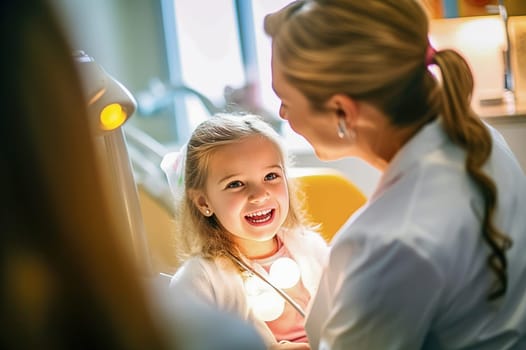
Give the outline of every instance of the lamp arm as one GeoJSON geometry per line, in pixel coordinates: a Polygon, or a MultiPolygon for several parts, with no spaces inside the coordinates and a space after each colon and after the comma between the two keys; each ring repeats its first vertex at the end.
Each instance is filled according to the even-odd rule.
{"type": "Polygon", "coordinates": [[[166,84],[156,79],[150,83],[150,89],[137,94],[138,108],[139,113],[144,116],[152,115],[169,106],[173,101],[174,97],[180,94],[185,94],[192,95],[198,98],[210,115],[213,115],[221,111],[221,108],[217,107],[208,97],[196,90],[186,85],[174,85],[166,84]]]}

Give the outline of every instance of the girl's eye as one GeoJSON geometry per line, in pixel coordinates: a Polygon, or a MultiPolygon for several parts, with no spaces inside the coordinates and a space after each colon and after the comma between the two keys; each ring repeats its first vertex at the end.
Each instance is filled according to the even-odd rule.
{"type": "Polygon", "coordinates": [[[244,184],[240,181],[233,181],[229,183],[228,183],[226,187],[227,188],[237,188],[242,186],[244,184]]]}
{"type": "Polygon", "coordinates": [[[270,181],[278,178],[280,176],[276,173],[270,173],[266,175],[265,178],[266,181],[270,181]]]}

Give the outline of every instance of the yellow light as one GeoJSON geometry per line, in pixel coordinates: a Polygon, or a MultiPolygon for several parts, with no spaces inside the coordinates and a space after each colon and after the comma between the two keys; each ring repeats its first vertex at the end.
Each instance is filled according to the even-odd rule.
{"type": "Polygon", "coordinates": [[[102,111],[100,115],[100,122],[102,130],[112,130],[117,128],[123,124],[126,120],[126,114],[122,108],[121,104],[113,103],[114,104],[107,105],[102,111]]]}

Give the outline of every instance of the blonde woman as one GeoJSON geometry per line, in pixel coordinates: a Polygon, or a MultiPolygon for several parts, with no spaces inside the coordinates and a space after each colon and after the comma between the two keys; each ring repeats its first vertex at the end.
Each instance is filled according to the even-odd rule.
{"type": "Polygon", "coordinates": [[[454,50],[433,50],[428,41],[429,22],[425,12],[417,0],[309,0],[295,2],[265,18],[265,29],[272,39],[272,86],[282,102],[279,113],[295,131],[307,139],[323,161],[355,156],[381,170],[383,174],[376,190],[363,210],[349,221],[333,239],[329,261],[305,325],[312,349],[526,349],[526,260],[523,255],[526,244],[526,179],[516,159],[499,133],[481,121],[470,107],[473,78],[466,61],[454,50]],[[440,82],[427,69],[434,64],[442,76],[440,82]]]}

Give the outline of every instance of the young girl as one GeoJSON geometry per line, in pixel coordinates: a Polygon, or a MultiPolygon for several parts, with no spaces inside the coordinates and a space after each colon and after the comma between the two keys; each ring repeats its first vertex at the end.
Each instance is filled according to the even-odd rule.
{"type": "Polygon", "coordinates": [[[178,255],[183,263],[171,280],[171,288],[188,292],[252,322],[271,348],[280,348],[280,343],[289,342],[304,344],[287,344],[282,348],[308,348],[303,313],[315,291],[329,249],[320,235],[306,228],[286,173],[287,157],[276,132],[258,117],[253,115],[217,115],[200,124],[179,156],[167,155],[161,164],[169,179],[176,202],[175,219],[178,255]]]}

